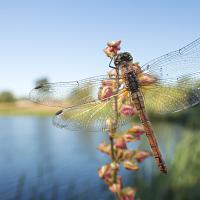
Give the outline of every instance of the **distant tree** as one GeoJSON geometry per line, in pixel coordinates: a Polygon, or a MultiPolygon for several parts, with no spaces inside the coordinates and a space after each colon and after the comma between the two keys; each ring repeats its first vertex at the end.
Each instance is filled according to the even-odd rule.
{"type": "Polygon", "coordinates": [[[16,100],[15,96],[10,92],[8,91],[4,91],[0,93],[0,102],[9,102],[10,103],[11,102],[15,102],[16,100]]]}
{"type": "Polygon", "coordinates": [[[35,86],[39,86],[45,84],[49,82],[47,78],[44,77],[44,78],[37,79],[35,82],[35,86]]]}

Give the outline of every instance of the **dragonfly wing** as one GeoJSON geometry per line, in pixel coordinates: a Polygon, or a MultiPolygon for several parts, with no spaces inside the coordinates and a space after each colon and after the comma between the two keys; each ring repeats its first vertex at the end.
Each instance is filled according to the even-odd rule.
{"type": "Polygon", "coordinates": [[[171,52],[155,59],[154,59],[147,63],[143,66],[142,67],[143,72],[154,75],[158,78],[166,79],[167,78],[176,78],[182,75],[184,75],[198,71],[200,66],[200,38],[198,38],[198,39],[184,47],[176,51],[171,52]]]}
{"type": "Polygon", "coordinates": [[[168,113],[182,111],[180,110],[186,109],[195,105],[199,103],[200,101],[200,72],[199,72],[185,76],[182,76],[176,79],[164,79],[166,80],[161,79],[154,85],[142,87],[142,91],[144,95],[145,99],[145,103],[147,110],[163,114],[168,113]]]}
{"type": "MultiPolygon", "coordinates": [[[[110,119],[116,119],[116,112],[113,105],[115,96],[110,98],[110,99],[103,102],[97,101],[99,102],[93,102],[88,104],[84,104],[70,108],[67,108],[60,111],[56,114],[53,120],[54,125],[60,128],[64,128],[72,130],[79,130],[82,128],[89,130],[89,129],[93,131],[93,130],[106,131],[108,128],[107,120],[110,119]]],[[[132,118],[130,115],[129,117],[121,115],[119,112],[118,117],[118,122],[116,126],[116,128],[120,127],[130,122],[132,118]]]]}
{"type": "Polygon", "coordinates": [[[98,92],[99,88],[104,80],[112,80],[106,75],[102,76],[93,77],[89,78],[78,81],[69,82],[65,82],[49,83],[41,85],[36,87],[30,92],[29,97],[33,102],[50,106],[60,107],[64,108],[87,103],[95,101],[98,101],[98,92]]]}

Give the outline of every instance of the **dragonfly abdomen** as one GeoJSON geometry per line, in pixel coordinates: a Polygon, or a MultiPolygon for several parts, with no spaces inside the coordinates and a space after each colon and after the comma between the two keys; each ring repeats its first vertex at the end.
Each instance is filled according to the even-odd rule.
{"type": "Polygon", "coordinates": [[[138,111],[143,110],[145,107],[143,98],[142,94],[139,90],[136,92],[131,92],[131,97],[134,104],[137,110],[138,111]]]}
{"type": "Polygon", "coordinates": [[[148,140],[154,157],[161,172],[163,173],[167,173],[167,169],[165,163],[163,159],[157,143],[156,137],[155,137],[153,129],[151,123],[148,118],[145,111],[143,109],[139,112],[139,116],[142,123],[148,140]]]}
{"type": "Polygon", "coordinates": [[[166,173],[167,173],[167,169],[166,167],[157,143],[152,127],[147,115],[146,116],[144,101],[142,93],[139,88],[139,86],[136,75],[135,74],[133,71],[130,71],[125,74],[125,82],[126,86],[129,91],[130,92],[132,101],[137,110],[139,114],[140,119],[142,123],[148,140],[154,157],[161,172],[166,173]]]}

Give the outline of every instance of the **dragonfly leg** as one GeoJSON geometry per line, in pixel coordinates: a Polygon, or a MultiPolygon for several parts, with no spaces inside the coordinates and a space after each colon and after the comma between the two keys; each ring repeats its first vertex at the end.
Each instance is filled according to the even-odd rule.
{"type": "Polygon", "coordinates": [[[113,58],[111,58],[109,65],[110,68],[115,69],[119,69],[116,67],[111,65],[111,64],[113,60],[113,58]]]}
{"type": "Polygon", "coordinates": [[[110,68],[114,69],[118,69],[119,68],[109,65],[110,68]]]}

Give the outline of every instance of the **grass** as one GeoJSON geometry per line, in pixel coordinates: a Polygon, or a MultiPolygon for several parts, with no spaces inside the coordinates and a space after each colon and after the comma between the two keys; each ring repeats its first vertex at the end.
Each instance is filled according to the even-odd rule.
{"type": "Polygon", "coordinates": [[[161,200],[159,199],[166,200],[170,199],[177,200],[193,200],[200,199],[200,175],[199,177],[200,161],[199,157],[200,155],[200,131],[192,131],[184,130],[183,134],[184,134],[183,138],[176,145],[176,146],[171,163],[168,167],[169,167],[169,172],[166,177],[161,174],[156,174],[152,176],[150,183],[146,183],[135,177],[135,185],[137,186],[140,198],[142,199],[155,200],[161,200]]]}

